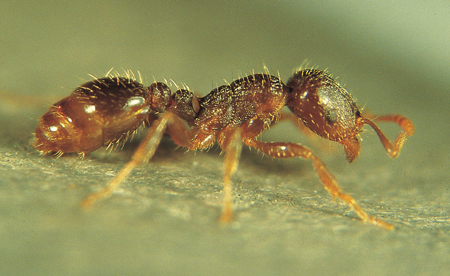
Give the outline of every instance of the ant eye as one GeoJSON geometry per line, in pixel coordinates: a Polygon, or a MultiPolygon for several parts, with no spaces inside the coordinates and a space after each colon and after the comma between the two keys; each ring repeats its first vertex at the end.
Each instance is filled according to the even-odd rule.
{"type": "Polygon", "coordinates": [[[327,110],[326,113],[325,117],[328,123],[333,124],[337,121],[338,117],[336,111],[337,110],[327,110]]]}

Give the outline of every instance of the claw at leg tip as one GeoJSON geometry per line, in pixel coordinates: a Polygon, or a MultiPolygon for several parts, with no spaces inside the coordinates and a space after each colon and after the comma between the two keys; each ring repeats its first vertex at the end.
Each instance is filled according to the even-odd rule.
{"type": "Polygon", "coordinates": [[[228,223],[232,222],[234,217],[232,211],[228,209],[225,209],[223,213],[221,215],[219,219],[219,223],[223,225],[230,224],[228,223]]]}
{"type": "Polygon", "coordinates": [[[393,224],[388,223],[376,218],[372,218],[370,221],[373,225],[383,228],[387,230],[393,230],[395,228],[393,224]]]}
{"type": "Polygon", "coordinates": [[[93,202],[93,200],[89,197],[88,197],[84,199],[80,202],[80,207],[85,211],[87,211],[91,209],[93,202]]]}

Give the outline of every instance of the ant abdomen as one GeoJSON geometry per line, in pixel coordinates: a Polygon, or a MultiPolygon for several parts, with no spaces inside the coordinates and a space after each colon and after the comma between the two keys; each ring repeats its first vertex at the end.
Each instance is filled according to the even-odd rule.
{"type": "MultiPolygon", "coordinates": [[[[53,105],[41,118],[35,133],[35,148],[43,154],[54,152],[59,154],[74,152],[81,154],[91,152],[103,146],[111,146],[127,139],[143,122],[147,120],[152,112],[150,100],[155,100],[150,96],[149,89],[129,78],[112,77],[112,78],[95,79],[80,86],[67,97],[53,105]]],[[[162,88],[153,86],[153,88],[162,88]]]]}

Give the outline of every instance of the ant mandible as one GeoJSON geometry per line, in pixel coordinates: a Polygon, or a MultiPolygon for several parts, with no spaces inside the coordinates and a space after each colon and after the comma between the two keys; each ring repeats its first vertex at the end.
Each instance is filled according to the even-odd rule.
{"type": "Polygon", "coordinates": [[[64,153],[74,152],[83,155],[102,147],[112,147],[123,144],[142,124],[151,128],[134,153],[131,159],[112,181],[102,190],[90,195],[82,201],[82,206],[88,207],[101,198],[108,196],[117,186],[123,182],[134,168],[152,157],[164,133],[168,133],[177,145],[193,150],[210,148],[217,142],[225,153],[223,189],[224,197],[223,209],[220,222],[230,222],[233,218],[231,177],[237,169],[242,144],[255,148],[267,155],[278,158],[300,157],[311,161],[323,185],[333,198],[339,198],[348,204],[364,222],[391,229],[392,225],[367,214],[350,195],[344,193],[325,164],[308,148],[299,144],[286,142],[263,142],[255,140],[257,136],[281,119],[289,119],[296,123],[300,121],[319,136],[342,144],[349,162],[355,161],[360,151],[359,135],[365,123],[374,129],[390,157],[397,157],[407,136],[411,136],[414,131],[413,123],[402,115],[387,115],[383,116],[363,115],[348,92],[326,72],[315,69],[298,69],[285,85],[279,77],[268,74],[253,74],[217,88],[204,97],[198,97],[186,89],[179,89],[173,94],[165,83],[156,82],[145,88],[132,74],[125,77],[108,75],[100,79],[96,78],[78,87],[67,97],[56,103],[41,117],[34,135],[34,147],[43,154],[54,153],[59,157],[64,153]],[[402,129],[392,144],[373,121],[394,122],[402,129]],[[293,114],[282,114],[281,110],[286,105],[293,114]]]}

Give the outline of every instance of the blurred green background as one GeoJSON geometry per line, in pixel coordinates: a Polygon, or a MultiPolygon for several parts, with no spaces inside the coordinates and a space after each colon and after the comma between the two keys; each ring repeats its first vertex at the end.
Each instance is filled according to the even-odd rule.
{"type": "MultiPolygon", "coordinates": [[[[450,79],[450,3],[446,1],[398,1],[392,2],[316,1],[0,1],[0,275],[116,275],[120,274],[171,275],[345,275],[445,275],[450,270],[449,181],[448,111],[450,79]],[[222,156],[219,149],[194,153],[179,149],[168,139],[164,141],[150,163],[139,168],[112,196],[85,214],[78,207],[79,201],[86,195],[103,187],[129,159],[140,139],[133,140],[122,150],[108,154],[101,149],[81,160],[71,154],[58,159],[40,156],[29,145],[37,120],[52,103],[67,95],[78,85],[91,79],[90,75],[102,76],[111,69],[140,71],[146,83],[171,79],[178,84],[186,84],[198,94],[204,95],[217,86],[253,72],[262,72],[265,66],[285,80],[303,63],[329,70],[352,94],[360,106],[376,114],[401,113],[415,122],[416,134],[407,141],[399,158],[394,160],[387,157],[373,131],[364,132],[361,157],[351,165],[347,164],[341,149],[329,149],[326,143],[305,140],[290,124],[281,124],[262,136],[263,140],[302,142],[313,148],[334,173],[344,190],[353,196],[368,212],[396,225],[396,230],[390,232],[361,223],[345,205],[335,203],[321,185],[309,162],[297,159],[275,160],[249,150],[244,151],[238,172],[233,178],[237,221],[228,227],[220,227],[216,222],[220,212],[222,180],[222,156]]],[[[379,124],[390,138],[399,131],[394,125],[379,124]]]]}

